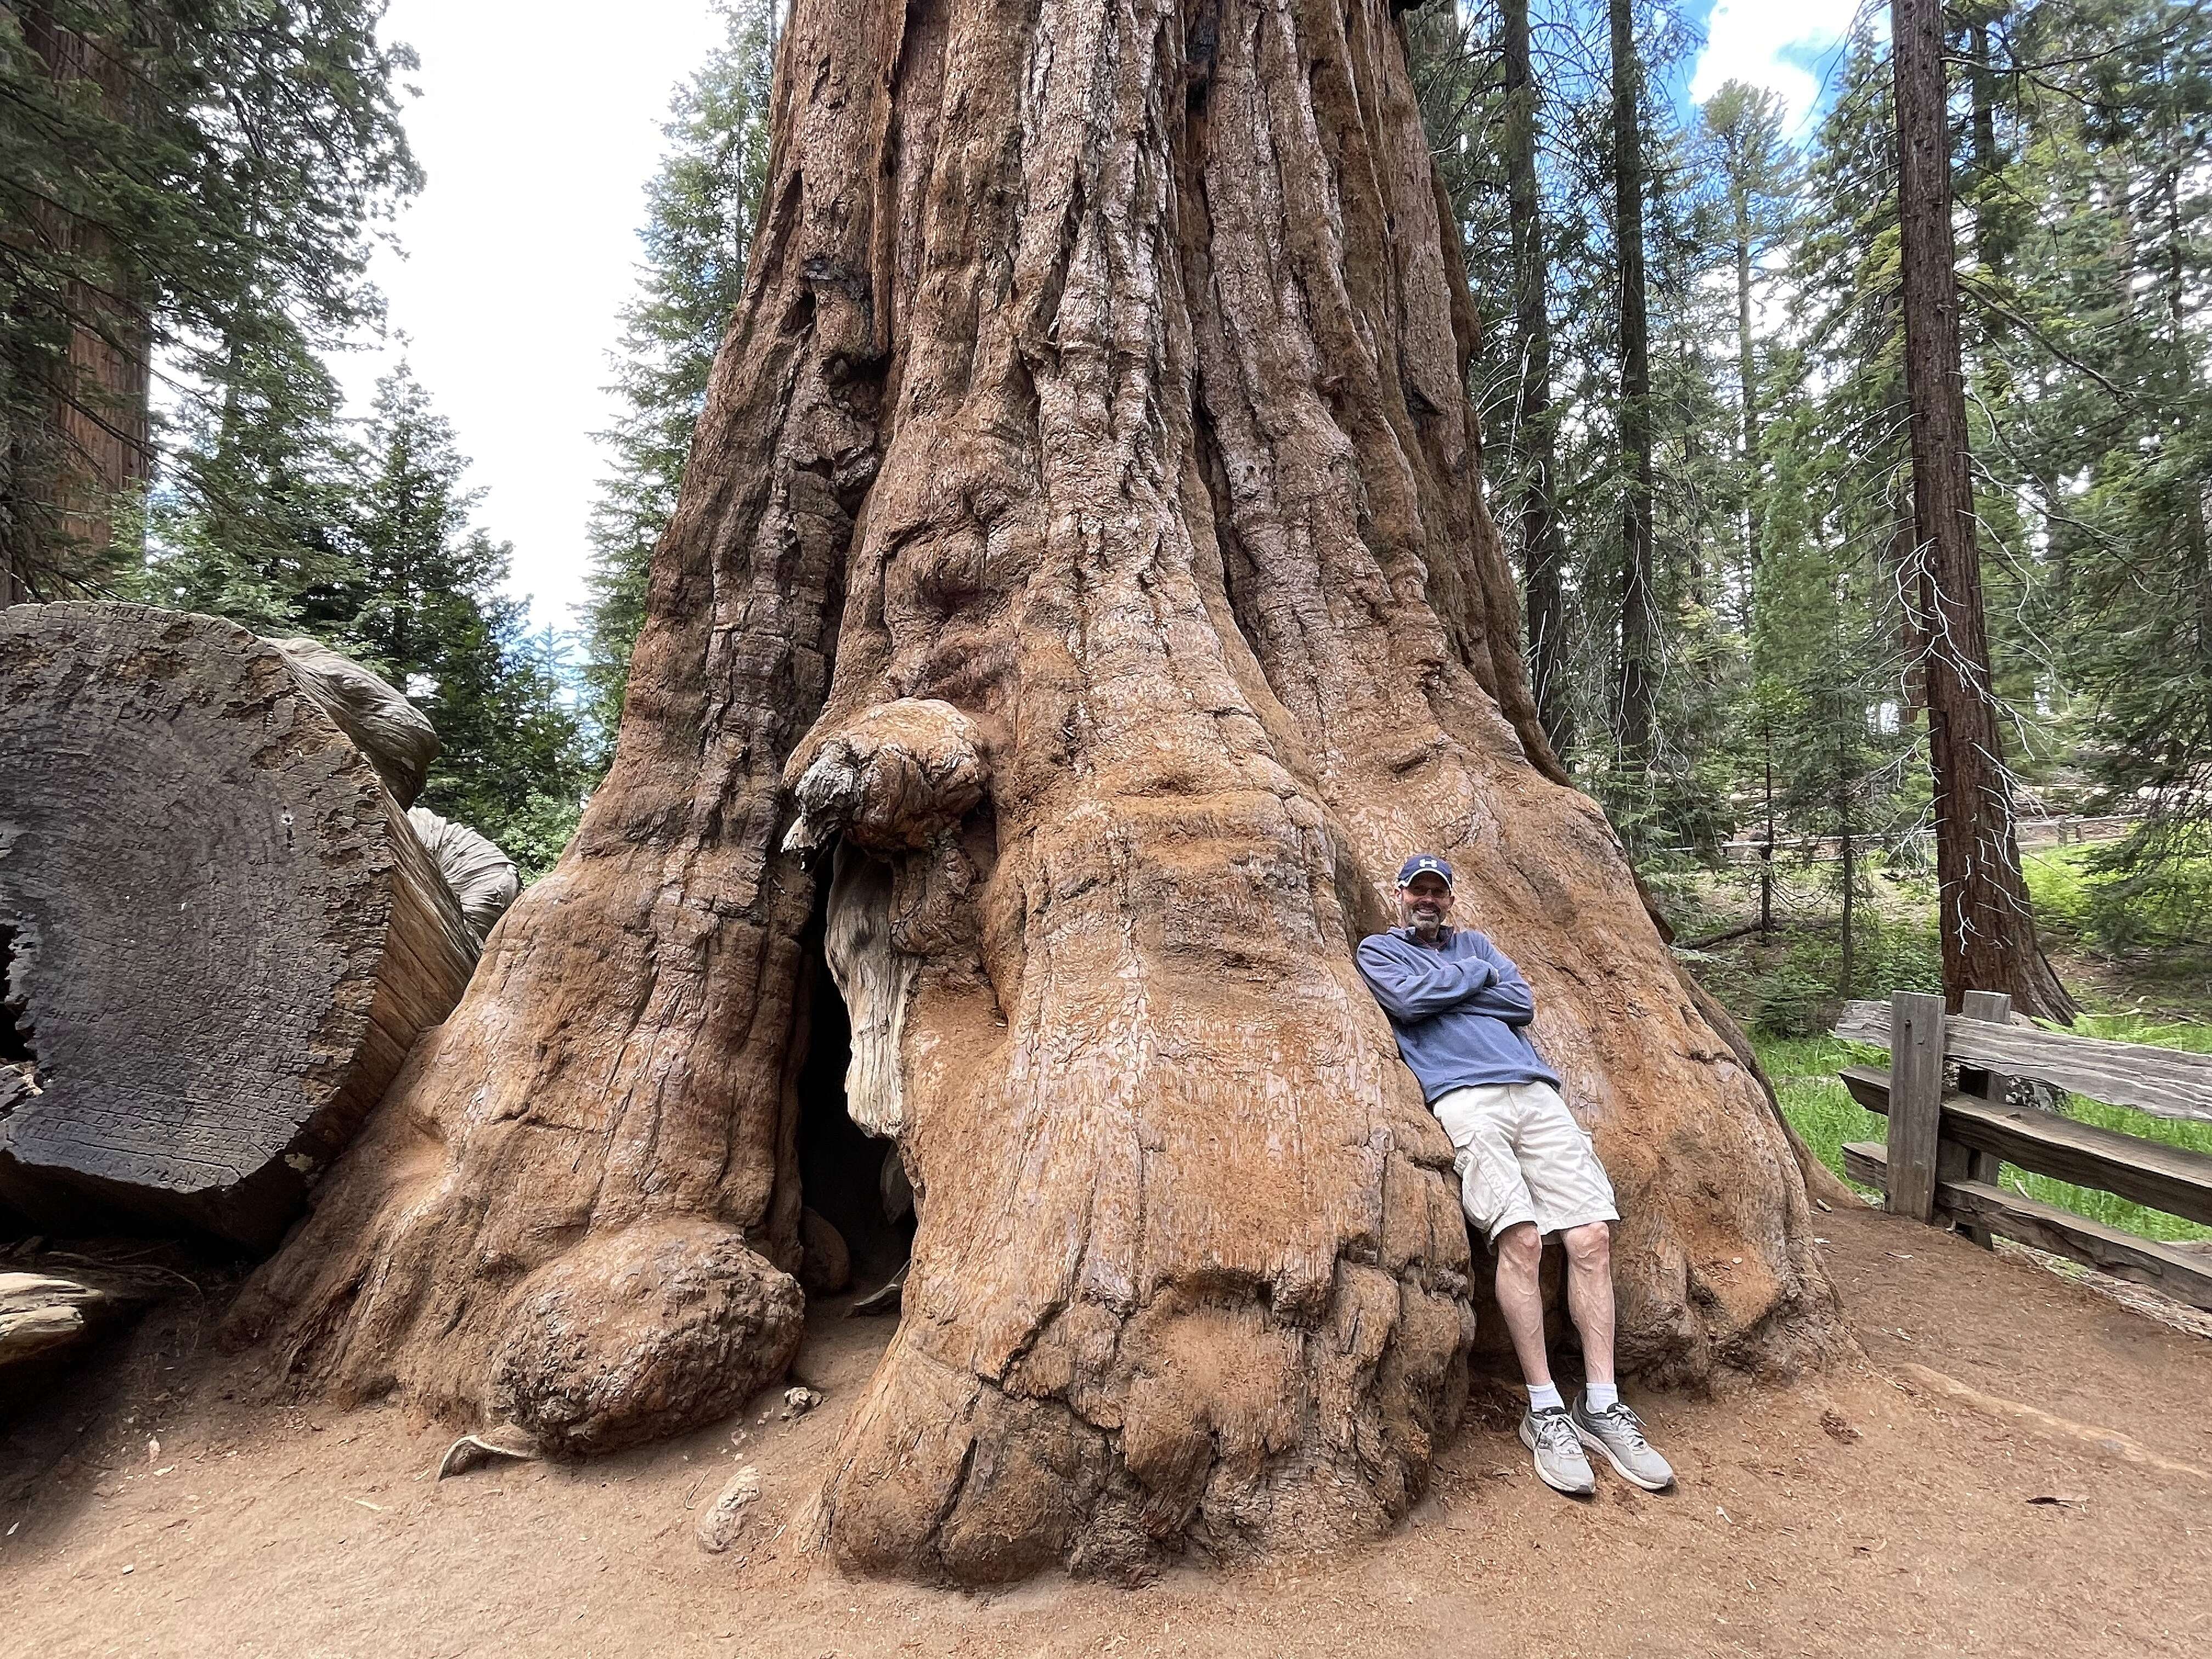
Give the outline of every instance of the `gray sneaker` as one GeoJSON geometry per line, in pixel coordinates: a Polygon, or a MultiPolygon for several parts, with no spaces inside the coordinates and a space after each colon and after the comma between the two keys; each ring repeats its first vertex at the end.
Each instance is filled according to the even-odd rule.
{"type": "Polygon", "coordinates": [[[1577,1400],[1571,1413],[1571,1427],[1582,1443],[1601,1453],[1621,1477],[1645,1490],[1657,1492],[1673,1484],[1675,1474],[1668,1461],[1648,1443],[1640,1419],[1625,1403],[1618,1402],[1600,1413],[1589,1409],[1586,1395],[1577,1400]]]}
{"type": "Polygon", "coordinates": [[[1527,1411],[1519,1425],[1519,1437],[1532,1450],[1534,1470],[1542,1480],[1555,1490],[1571,1496],[1588,1496],[1595,1492],[1595,1479],[1568,1411],[1563,1408],[1527,1411]]]}

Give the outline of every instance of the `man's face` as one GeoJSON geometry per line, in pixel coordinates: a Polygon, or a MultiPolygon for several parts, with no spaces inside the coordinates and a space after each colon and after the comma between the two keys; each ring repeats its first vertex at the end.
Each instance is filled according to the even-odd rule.
{"type": "Polygon", "coordinates": [[[1398,904],[1401,925],[1412,928],[1421,938],[1432,938],[1441,929],[1452,905],[1452,890],[1438,874],[1422,871],[1410,883],[1398,890],[1398,904]]]}

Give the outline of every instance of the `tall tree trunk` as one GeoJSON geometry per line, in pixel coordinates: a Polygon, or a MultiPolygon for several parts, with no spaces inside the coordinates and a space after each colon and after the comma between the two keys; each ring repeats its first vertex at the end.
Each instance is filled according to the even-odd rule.
{"type": "Polygon", "coordinates": [[[1776,834],[1772,722],[1770,716],[1764,732],[1764,838],[1760,851],[1759,938],[1762,945],[1771,939],[1773,928],[1772,910],[1776,834]]]}
{"type": "Polygon", "coordinates": [[[1572,714],[1565,672],[1564,531],[1555,497],[1556,434],[1552,408],[1551,338],[1548,313],[1548,258],[1537,167],[1541,94],[1534,76],[1527,0],[1504,0],[1503,9],[1503,64],[1507,105],[1506,140],[1516,340],[1521,350],[1516,425],[1520,462],[1517,495],[1525,568],[1526,629],[1528,669],[1540,722],[1555,753],[1565,761],[1573,744],[1572,714]]]}
{"type": "Polygon", "coordinates": [[[1752,624],[1752,605],[1763,532],[1761,498],[1763,464],[1753,317],[1753,266],[1750,207],[1747,193],[1740,193],[1735,205],[1734,249],[1736,285],[1738,378],[1744,499],[1742,516],[1744,537],[1740,625],[1747,636],[1752,624]]]}
{"type": "Polygon", "coordinates": [[[1853,780],[1849,762],[1849,745],[1840,740],[1844,728],[1839,722],[1831,722],[1839,737],[1834,800],[1839,834],[1840,879],[1840,957],[1838,996],[1847,998],[1852,994],[1856,978],[1856,842],[1852,795],[1853,780]]]}
{"type": "Polygon", "coordinates": [[[1460,1407],[1476,1297],[1450,1158],[1351,960],[1397,859],[1423,845],[1461,860],[1472,919],[1498,936],[1538,989],[1537,1028],[1623,1194],[1619,1268],[1625,1362],[1663,1381],[1790,1370],[1834,1348],[1839,1328],[1785,1132],[1667,953],[1602,817],[1559,780],[1521,671],[1512,574],[1486,514],[1465,371],[1476,341],[1456,233],[1433,179],[1391,6],[987,0],[932,7],[797,0],[779,64],[763,222],[653,580],[614,766],[565,858],[501,924],[464,1004],[426,1044],[314,1213],[241,1299],[240,1332],[270,1338],[282,1374],[351,1398],[396,1389],[463,1420],[508,1413],[542,1436],[588,1408],[608,1443],[690,1426],[716,1405],[657,1387],[788,1329],[764,1316],[742,1340],[700,1297],[761,1310],[798,1260],[797,1091],[816,895],[854,1034],[847,1109],[896,1140],[921,1206],[900,1326],[795,1532],[851,1566],[990,1581],[1048,1565],[1123,1572],[1195,1542],[1224,1557],[1358,1536],[1403,1513],[1460,1407]]]}
{"type": "Polygon", "coordinates": [[[1968,989],[2009,994],[2016,1012],[2069,1020],[2076,1009],[2039,947],[2020,860],[1987,644],[1962,382],[1941,0],[1893,0],[1893,32],[1899,149],[1901,276],[1920,612],[1927,631],[1926,687],[1934,785],[1945,991],[1954,1009],[1968,989]]]}
{"type": "MultiPolygon", "coordinates": [[[[36,368],[45,410],[33,431],[10,434],[0,510],[0,605],[65,595],[80,586],[76,578],[115,540],[118,511],[143,489],[150,470],[149,322],[143,310],[122,290],[105,229],[52,207],[40,212],[33,233],[44,246],[43,257],[70,270],[54,299],[67,342],[56,361],[36,368]]],[[[59,84],[90,82],[111,113],[128,114],[131,94],[128,65],[63,21],[52,6],[33,4],[21,9],[21,39],[49,77],[59,84]]]]}
{"type": "Polygon", "coordinates": [[[1978,204],[1975,217],[1975,250],[1983,265],[1992,276],[2001,275],[2010,257],[2013,239],[2011,207],[2002,199],[1998,180],[2002,163],[1996,129],[1997,79],[1992,58],[1990,22],[2004,16],[2009,7],[1999,3],[1975,14],[1969,25],[1968,45],[1972,143],[1978,204]]]}
{"type": "Polygon", "coordinates": [[[1847,818],[1840,839],[1840,857],[1842,868],[1840,975],[1838,995],[1849,998],[1855,984],[1855,922],[1856,878],[1853,832],[1847,818]]]}
{"type": "Polygon", "coordinates": [[[1650,762],[1656,679],[1654,488],[1644,222],[1642,140],[1639,108],[1642,74],[1635,43],[1632,0],[1609,0],[1614,223],[1620,288],[1620,393],[1619,419],[1624,469],[1618,741],[1623,757],[1632,764],[1650,762]]]}

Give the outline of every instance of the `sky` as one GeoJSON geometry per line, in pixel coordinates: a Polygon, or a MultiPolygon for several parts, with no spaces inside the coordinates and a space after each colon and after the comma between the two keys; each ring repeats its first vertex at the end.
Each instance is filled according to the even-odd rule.
{"type": "Polygon", "coordinates": [[[380,253],[372,273],[388,300],[388,328],[405,339],[338,365],[352,401],[365,410],[374,380],[401,349],[473,464],[469,482],[484,491],[476,521],[514,546],[512,591],[531,597],[534,625],[570,628],[587,562],[585,523],[605,460],[591,434],[608,427],[618,406],[604,391],[620,328],[617,313],[635,283],[645,186],[659,161],[670,98],[716,43],[721,27],[705,0],[626,0],[618,11],[556,0],[392,0],[381,37],[412,45],[422,60],[404,122],[428,183],[395,227],[404,257],[380,253]]]}
{"type": "Polygon", "coordinates": [[[1731,78],[1771,88],[1784,99],[1789,112],[1788,134],[1801,143],[1809,132],[1809,119],[1820,100],[1825,77],[1837,66],[1836,49],[1867,0],[1715,0],[1705,21],[1706,45],[1695,61],[1689,88],[1691,100],[1701,103],[1731,78]]]}
{"type": "MultiPolygon", "coordinates": [[[[553,0],[392,0],[383,38],[411,44],[422,59],[405,123],[428,183],[395,228],[405,256],[380,254],[373,275],[387,296],[393,343],[339,366],[350,395],[364,411],[375,376],[402,350],[473,464],[469,482],[483,491],[477,521],[514,548],[511,591],[531,600],[533,626],[572,629],[588,562],[586,521],[606,459],[592,434],[611,424],[617,406],[605,391],[621,307],[635,282],[645,187],[658,162],[670,98],[714,45],[720,26],[707,0],[627,0],[614,27],[605,7],[553,0]]],[[[1690,96],[1701,100],[1730,76],[1774,88],[1787,100],[1800,137],[1840,40],[1863,0],[1711,0],[1705,46],[1691,68],[1690,96]]]]}

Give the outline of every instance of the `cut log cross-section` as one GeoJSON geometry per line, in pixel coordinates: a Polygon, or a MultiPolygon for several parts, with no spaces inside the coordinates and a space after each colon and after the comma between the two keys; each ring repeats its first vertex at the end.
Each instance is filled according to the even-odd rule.
{"type": "Polygon", "coordinates": [[[396,1073],[418,1032],[445,1017],[467,982],[475,950],[457,908],[372,765],[299,683],[278,649],[226,622],[131,605],[63,604],[0,611],[0,927],[9,939],[7,1011],[31,1053],[27,1067],[0,1067],[0,1198],[50,1227],[80,1229],[106,1220],[195,1229],[263,1249],[274,1244],[301,1207],[309,1182],[343,1149],[396,1073]]]}
{"type": "Polygon", "coordinates": [[[1671,963],[1614,836],[1559,771],[1521,673],[1512,575],[1480,501],[1479,441],[1463,380],[1475,333],[1455,229],[1439,205],[1392,5],[990,0],[873,6],[797,0],[781,41],[762,228],[653,579],[614,767],[563,861],[508,915],[464,1005],[417,1058],[301,1230],[242,1299],[236,1330],[269,1339],[271,1370],[347,1399],[395,1389],[460,1418],[544,1419],[547,1397],[590,1389],[609,1443],[703,1422],[759,1370],[702,1383],[709,1279],[778,1355],[802,1206],[793,1149],[817,887],[854,1030],[852,1109],[896,1135],[921,1207],[900,1328],[797,1532],[854,1568],[993,1581],[1050,1565],[1127,1572],[1193,1545],[1230,1558],[1370,1534],[1410,1505],[1459,1409],[1483,1291],[1456,1203],[1450,1156],[1352,961],[1357,939],[1387,921],[1378,884],[1417,845],[1453,858],[1468,918],[1496,934],[1537,989],[1538,1030],[1616,1177],[1622,1356],[1648,1378],[1686,1384],[1796,1369],[1842,1340],[1789,1143],[1748,1072],[1671,963]],[[538,1288],[622,1284],[667,1317],[581,1331],[538,1288]],[[690,1290],[672,1284],[669,1233],[723,1242],[690,1290]],[[569,1369],[514,1370],[554,1318],[569,1369]]]}

